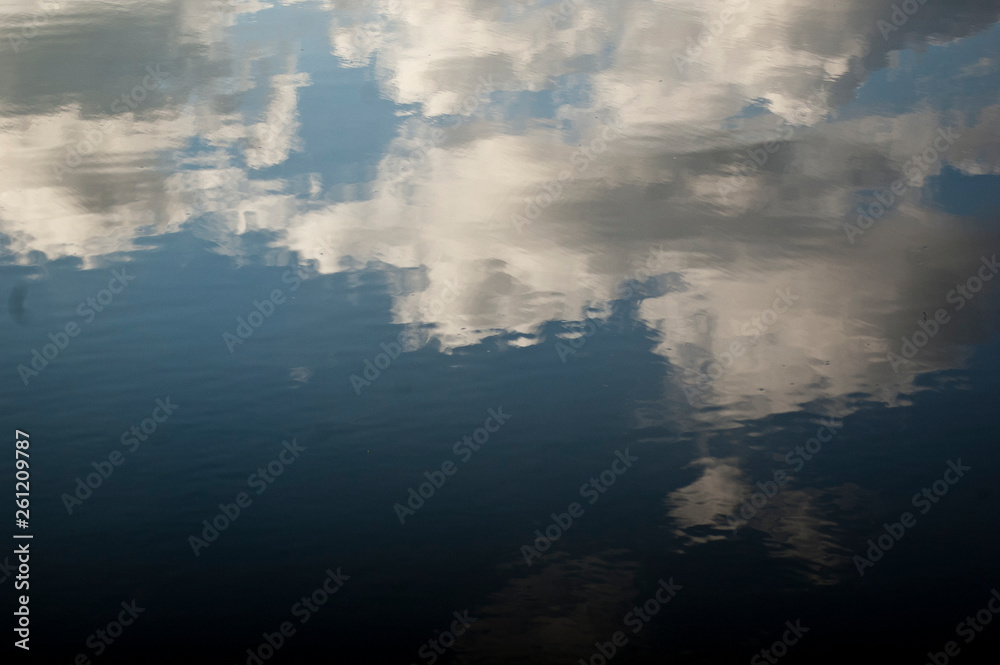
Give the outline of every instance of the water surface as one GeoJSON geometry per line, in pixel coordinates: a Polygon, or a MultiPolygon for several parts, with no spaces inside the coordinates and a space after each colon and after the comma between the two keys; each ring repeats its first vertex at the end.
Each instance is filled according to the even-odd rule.
{"type": "MultiPolygon", "coordinates": [[[[41,661],[249,663],[286,620],[294,627],[269,662],[601,663],[684,663],[744,662],[771,648],[785,662],[922,662],[954,640],[964,662],[987,662],[1000,628],[955,625],[985,608],[1000,580],[997,266],[1000,159],[1000,9],[995,2],[924,2],[910,16],[890,2],[614,2],[316,1],[182,0],[55,3],[6,0],[0,6],[0,287],[9,307],[0,332],[4,423],[31,435],[32,650],[15,658],[41,661]],[[110,644],[91,640],[133,600],[145,610],[110,644]],[[330,573],[344,584],[314,611],[301,604],[330,573]]],[[[13,575],[0,576],[14,606],[13,575]]]]}

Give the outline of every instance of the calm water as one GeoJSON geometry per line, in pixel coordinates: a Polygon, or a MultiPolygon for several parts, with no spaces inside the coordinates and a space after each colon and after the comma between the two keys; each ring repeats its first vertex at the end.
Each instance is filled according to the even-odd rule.
{"type": "Polygon", "coordinates": [[[29,434],[30,519],[3,553],[4,631],[13,644],[20,594],[30,593],[30,653],[9,643],[7,662],[76,663],[740,663],[994,663],[1000,636],[999,410],[1000,4],[993,2],[801,2],[354,0],[343,2],[0,0],[0,289],[8,307],[0,329],[5,492],[15,492],[15,429],[29,434]],[[30,589],[17,591],[14,548],[30,541],[30,589]]]}

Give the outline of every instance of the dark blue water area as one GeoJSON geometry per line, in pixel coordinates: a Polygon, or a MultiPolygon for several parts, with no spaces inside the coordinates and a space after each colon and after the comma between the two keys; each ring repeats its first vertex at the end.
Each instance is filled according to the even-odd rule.
{"type": "MultiPolygon", "coordinates": [[[[562,364],[551,337],[564,325],[552,322],[538,346],[511,348],[502,337],[444,355],[431,347],[401,354],[357,395],[349,379],[397,338],[402,326],[391,324],[385,281],[376,273],[317,275],[294,266],[234,265],[197,238],[184,233],[147,241],[149,249],[111,258],[102,268],[83,270],[66,260],[28,288],[23,325],[5,325],[2,364],[10,370],[71,320],[82,330],[26,387],[8,370],[5,390],[30,428],[36,521],[33,597],[40,599],[37,620],[45,656],[65,663],[124,598],[148,608],[133,630],[101,660],[116,662],[148,654],[149,644],[171,642],[170,652],[242,664],[241,651],[290,618],[292,605],[338,568],[353,578],[284,647],[285,659],[368,653],[374,662],[406,662],[458,609],[481,608],[480,626],[514,617],[551,597],[598,592],[596,580],[618,570],[631,581],[614,595],[623,615],[667,577],[683,587],[662,617],[646,627],[620,662],[644,662],[659,649],[699,654],[700,662],[734,656],[798,617],[813,632],[795,653],[796,663],[864,648],[913,658],[949,638],[949,622],[988,599],[1000,538],[998,493],[996,339],[978,346],[966,369],[925,374],[910,406],[888,409],[859,394],[840,431],[782,492],[807,489],[820,513],[838,516],[818,529],[837,540],[842,558],[859,554],[911,505],[911,495],[934,482],[958,459],[973,469],[861,578],[849,558],[824,570],[840,583],[814,585],[818,567],[783,554],[762,530],[697,527],[678,534],[665,512],[664,495],[698,478],[690,463],[706,444],[719,456],[739,456],[751,480],[766,481],[787,464],[774,460],[815,434],[820,418],[805,408],[700,436],[665,423],[636,429],[635,405],[654,400],[671,368],[650,355],[655,335],[635,322],[600,330],[562,364]],[[519,551],[574,500],[585,512],[530,570],[519,551]],[[450,459],[459,470],[402,525],[392,507],[450,459]],[[222,337],[276,288],[289,297],[231,354],[222,337]],[[243,490],[252,504],[196,558],[188,541],[243,490]],[[126,459],[70,516],[61,497],[117,449],[126,459]],[[577,489],[625,450],[639,459],[591,506],[577,489]],[[130,453],[117,435],[151,415],[158,398],[169,399],[178,409],[130,453]],[[293,439],[305,449],[260,495],[247,479],[293,439]],[[90,324],[75,308],[105,286],[113,269],[135,277],[90,324]],[[452,444],[482,425],[493,408],[511,418],[463,463],[452,444]],[[497,593],[548,568],[560,570],[556,588],[497,593]]],[[[7,267],[5,284],[22,271],[7,267]]]]}
{"type": "Polygon", "coordinates": [[[964,175],[951,168],[945,168],[933,184],[931,190],[940,207],[947,212],[954,215],[982,219],[984,224],[989,227],[994,213],[1000,206],[1000,178],[994,175],[964,175]]]}

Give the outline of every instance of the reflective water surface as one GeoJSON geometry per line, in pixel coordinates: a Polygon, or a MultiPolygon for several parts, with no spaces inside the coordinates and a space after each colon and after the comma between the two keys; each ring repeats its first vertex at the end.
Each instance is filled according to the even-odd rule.
{"type": "Polygon", "coordinates": [[[996,2],[787,1],[590,0],[483,2],[468,0],[0,1],[0,283],[9,313],[0,329],[5,426],[31,434],[32,654],[43,662],[101,661],[318,662],[318,658],[406,663],[740,662],[774,662],[920,662],[954,640],[969,663],[994,651],[1000,627],[954,625],[984,608],[999,582],[997,411],[1000,133],[1000,9],[996,2]],[[117,639],[93,638],[133,599],[144,609],[117,639]],[[316,595],[327,575],[343,587],[316,595]],[[269,641],[287,620],[295,633],[269,641]]]}

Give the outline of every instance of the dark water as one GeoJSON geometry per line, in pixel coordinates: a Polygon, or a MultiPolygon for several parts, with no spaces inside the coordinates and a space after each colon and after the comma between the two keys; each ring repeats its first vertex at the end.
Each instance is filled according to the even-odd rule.
{"type": "Polygon", "coordinates": [[[5,0],[0,6],[0,288],[8,310],[0,329],[5,476],[14,489],[16,429],[29,434],[30,526],[11,527],[2,567],[7,662],[382,663],[994,663],[1000,634],[1000,510],[998,287],[1000,240],[1000,4],[993,2],[592,2],[258,2],[5,0]],[[30,652],[14,646],[19,595],[29,593],[30,652]],[[29,541],[30,572],[19,582],[14,549],[29,541]]]}

